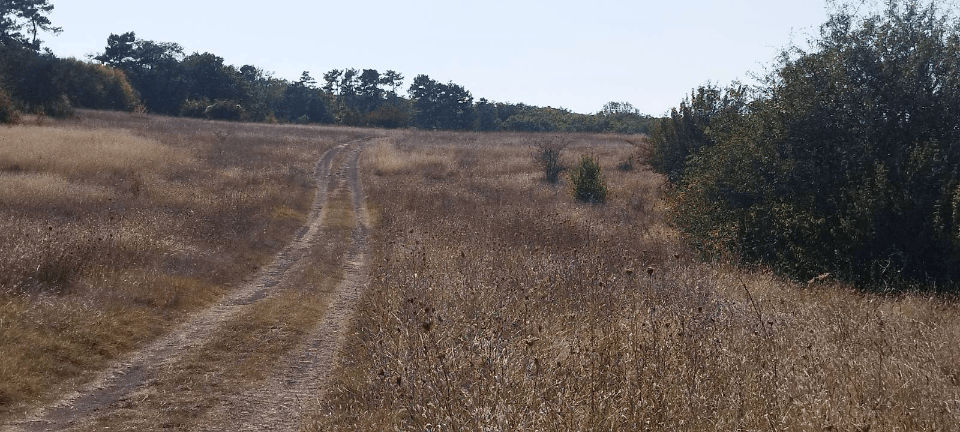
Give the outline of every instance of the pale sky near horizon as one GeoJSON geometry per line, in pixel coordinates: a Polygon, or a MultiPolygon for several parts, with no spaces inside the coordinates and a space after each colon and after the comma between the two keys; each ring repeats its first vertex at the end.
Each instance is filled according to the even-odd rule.
{"type": "Polygon", "coordinates": [[[754,0],[665,2],[610,0],[569,1],[489,0],[483,2],[431,0],[345,2],[281,0],[266,3],[247,1],[166,0],[162,2],[135,2],[116,0],[89,2],[53,0],[52,23],[64,29],[60,35],[41,35],[42,43],[60,57],[83,57],[103,51],[109,35],[134,31],[139,39],[180,43],[187,53],[210,52],[238,67],[249,63],[290,81],[298,79],[305,70],[320,82],[325,71],[344,68],[394,70],[404,74],[404,92],[417,74],[425,74],[438,81],[461,84],[477,99],[566,108],[579,113],[596,113],[608,101],[630,102],[643,113],[662,116],[696,86],[709,82],[725,85],[736,79],[749,81],[749,73],[763,73],[781,49],[791,43],[804,44],[827,18],[825,0],[770,1],[754,0]]]}

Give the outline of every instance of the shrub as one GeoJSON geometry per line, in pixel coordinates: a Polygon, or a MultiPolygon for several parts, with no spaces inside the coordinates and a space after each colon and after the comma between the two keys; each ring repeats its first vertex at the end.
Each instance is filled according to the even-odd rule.
{"type": "Polygon", "coordinates": [[[87,63],[76,59],[60,59],[57,63],[56,84],[68,98],[72,106],[95,109],[124,111],[133,109],[139,102],[135,92],[124,74],[121,70],[107,66],[87,63]]]}
{"type": "Polygon", "coordinates": [[[238,102],[229,100],[218,100],[206,107],[203,112],[203,116],[208,119],[219,120],[239,121],[244,118],[245,111],[241,105],[238,102]]]}
{"type": "Polygon", "coordinates": [[[669,176],[670,181],[677,182],[682,175],[688,158],[695,156],[703,149],[713,146],[717,130],[741,113],[746,105],[746,88],[739,85],[724,90],[709,84],[700,87],[691,93],[690,97],[682,101],[679,108],[672,109],[669,116],[661,119],[654,124],[654,132],[652,137],[653,149],[650,162],[653,167],[669,176]]]}
{"type": "Polygon", "coordinates": [[[203,100],[186,100],[181,105],[179,111],[179,115],[183,117],[199,118],[203,118],[205,111],[210,104],[209,101],[203,100]]]}
{"type": "Polygon", "coordinates": [[[0,123],[9,124],[14,124],[19,122],[19,114],[16,109],[14,102],[10,96],[0,87],[0,123]]]}
{"type": "Polygon", "coordinates": [[[685,141],[667,136],[656,142],[663,165],[655,165],[668,173],[677,185],[676,223],[704,253],[732,253],[745,262],[768,264],[801,281],[826,272],[843,279],[875,287],[919,283],[955,290],[960,276],[960,226],[957,192],[960,181],[960,80],[954,72],[960,68],[960,32],[956,18],[940,15],[935,3],[925,6],[910,0],[889,2],[884,12],[865,17],[853,16],[843,8],[830,17],[811,53],[796,49],[785,54],[757,94],[762,95],[733,113],[722,111],[699,130],[710,144],[689,152],[681,144],[685,141]]]}
{"type": "Polygon", "coordinates": [[[599,162],[594,158],[590,156],[582,156],[580,161],[571,173],[570,176],[574,197],[581,202],[596,203],[601,203],[605,202],[607,192],[605,183],[603,179],[599,162]]]}
{"type": "Polygon", "coordinates": [[[367,126],[387,128],[398,128],[403,127],[409,124],[409,117],[407,113],[397,105],[390,104],[386,104],[379,107],[375,110],[366,114],[366,120],[365,122],[367,126]]]}
{"type": "Polygon", "coordinates": [[[536,144],[536,150],[534,156],[538,165],[542,168],[544,175],[544,180],[549,183],[557,183],[561,172],[565,169],[562,165],[560,158],[563,150],[568,143],[559,141],[543,140],[536,144]]]}
{"type": "Polygon", "coordinates": [[[62,94],[52,100],[43,103],[37,113],[42,114],[61,119],[70,117],[74,115],[75,111],[70,101],[69,97],[65,94],[62,94]]]}

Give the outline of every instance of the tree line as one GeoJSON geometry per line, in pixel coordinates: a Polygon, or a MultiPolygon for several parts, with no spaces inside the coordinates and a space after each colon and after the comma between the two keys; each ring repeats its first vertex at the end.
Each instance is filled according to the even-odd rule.
{"type": "Polygon", "coordinates": [[[937,1],[887,0],[883,9],[860,15],[851,7],[840,6],[833,12],[808,50],[794,47],[784,51],[771,74],[759,85],[701,86],[655,126],[652,165],[667,175],[674,186],[674,221],[707,257],[733,256],[745,262],[767,264],[803,281],[829,272],[834,278],[880,288],[920,286],[956,292],[960,269],[960,21],[949,8],[941,9],[937,1]]]}
{"type": "Polygon", "coordinates": [[[187,54],[180,44],[139,39],[134,32],[110,35],[103,51],[91,57],[89,62],[58,58],[48,51],[41,51],[36,30],[58,32],[47,17],[54,7],[45,0],[10,0],[0,6],[0,97],[12,101],[22,111],[64,116],[73,107],[112,109],[133,109],[160,114],[237,121],[335,124],[384,128],[417,127],[425,129],[495,131],[564,131],[644,133],[649,131],[653,118],[642,114],[627,103],[610,103],[598,114],[577,114],[567,110],[474,99],[467,89],[452,82],[443,83],[419,74],[403,94],[405,76],[393,70],[382,72],[375,69],[333,69],[323,74],[319,83],[307,70],[295,81],[281,79],[255,65],[234,66],[226,63],[222,57],[208,52],[187,54]]]}

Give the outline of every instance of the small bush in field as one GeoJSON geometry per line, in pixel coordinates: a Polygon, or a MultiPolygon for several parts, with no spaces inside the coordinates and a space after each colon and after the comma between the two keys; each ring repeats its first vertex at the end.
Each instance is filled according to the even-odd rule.
{"type": "Polygon", "coordinates": [[[570,178],[573,189],[573,194],[576,199],[583,202],[594,203],[601,203],[605,202],[607,190],[603,179],[599,162],[594,158],[590,156],[582,156],[580,161],[571,173],[570,178]]]}
{"type": "Polygon", "coordinates": [[[537,148],[534,155],[538,164],[540,165],[544,173],[544,179],[549,183],[557,183],[560,173],[565,169],[560,162],[561,151],[566,147],[566,142],[542,141],[537,144],[537,148]]]}

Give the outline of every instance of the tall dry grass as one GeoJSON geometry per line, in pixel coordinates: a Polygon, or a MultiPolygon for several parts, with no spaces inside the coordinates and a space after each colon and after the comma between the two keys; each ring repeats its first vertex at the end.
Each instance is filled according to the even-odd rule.
{"type": "Polygon", "coordinates": [[[327,148],[359,137],[362,131],[340,128],[256,125],[191,120],[90,111],[73,120],[45,122],[43,127],[27,125],[0,128],[0,420],[22,413],[72,387],[122,353],[148,341],[184,315],[206,305],[249,277],[288,241],[305,220],[314,196],[316,161],[327,148]]]}
{"type": "Polygon", "coordinates": [[[887,296],[863,293],[827,281],[809,286],[785,281],[761,269],[750,271],[698,262],[662,218],[668,203],[659,198],[664,179],[644,169],[613,169],[638,150],[620,136],[572,135],[564,154],[568,164],[581,154],[598,156],[611,191],[606,206],[576,204],[564,186],[547,185],[530,155],[531,137],[519,134],[435,134],[395,131],[365,162],[368,205],[375,218],[371,286],[363,302],[334,383],[316,412],[313,430],[956,430],[960,419],[960,311],[954,301],[915,295],[887,296]]]}

